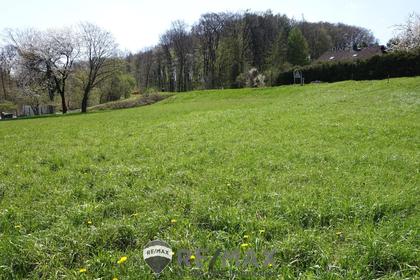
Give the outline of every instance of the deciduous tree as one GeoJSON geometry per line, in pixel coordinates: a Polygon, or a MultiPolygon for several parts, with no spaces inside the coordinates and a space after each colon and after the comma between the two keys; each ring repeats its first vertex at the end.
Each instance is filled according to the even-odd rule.
{"type": "Polygon", "coordinates": [[[25,72],[26,76],[31,75],[37,79],[28,79],[28,81],[37,81],[45,85],[42,88],[47,89],[50,100],[54,100],[54,95],[58,92],[61,98],[62,112],[66,114],[67,108],[65,91],[66,87],[66,82],[73,68],[73,64],[79,54],[79,46],[76,34],[69,28],[64,29],[58,29],[41,32],[36,30],[9,30],[9,37],[13,45],[17,52],[18,56],[15,67],[19,67],[21,72],[25,72]]]}
{"type": "Polygon", "coordinates": [[[116,65],[112,59],[116,54],[116,50],[117,46],[113,37],[109,32],[91,23],[82,23],[80,26],[80,35],[82,50],[82,57],[80,63],[86,74],[82,76],[83,78],[82,82],[83,86],[83,96],[81,106],[81,112],[86,114],[87,110],[88,102],[91,91],[102,82],[110,78],[116,70],[116,65]]]}
{"type": "Polygon", "coordinates": [[[420,14],[413,13],[407,18],[406,23],[396,26],[396,36],[389,41],[388,46],[393,50],[399,50],[406,51],[418,48],[420,48],[420,14]]]}

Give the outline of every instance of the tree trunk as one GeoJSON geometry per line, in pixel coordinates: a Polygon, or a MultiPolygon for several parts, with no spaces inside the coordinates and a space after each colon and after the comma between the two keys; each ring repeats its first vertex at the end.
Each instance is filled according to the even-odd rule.
{"type": "Polygon", "coordinates": [[[146,74],[145,89],[147,90],[149,87],[149,79],[150,73],[150,69],[147,65],[146,70],[146,74]]]}
{"type": "Polygon", "coordinates": [[[66,101],[65,96],[65,83],[66,79],[64,78],[61,85],[57,83],[56,82],[57,87],[56,89],[58,90],[61,98],[62,108],[62,112],[63,114],[67,113],[68,110],[66,101]]]}
{"type": "Polygon", "coordinates": [[[178,92],[182,92],[184,87],[184,63],[182,57],[180,60],[179,72],[178,70],[177,77],[177,90],[178,92]]]}
{"type": "Polygon", "coordinates": [[[0,71],[1,80],[3,91],[5,101],[6,99],[7,101],[7,95],[6,86],[5,84],[3,71],[0,71]]]}
{"type": "Polygon", "coordinates": [[[88,99],[89,91],[90,90],[86,89],[85,88],[84,93],[81,106],[81,111],[82,113],[86,113],[87,111],[88,99]]]}
{"type": "Polygon", "coordinates": [[[65,99],[65,95],[64,92],[60,91],[61,100],[62,106],[62,112],[63,114],[67,113],[68,109],[67,108],[67,104],[65,99]]]}

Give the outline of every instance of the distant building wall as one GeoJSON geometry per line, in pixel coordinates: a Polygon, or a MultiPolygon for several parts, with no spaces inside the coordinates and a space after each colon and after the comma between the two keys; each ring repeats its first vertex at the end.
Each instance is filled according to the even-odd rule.
{"type": "MultiPolygon", "coordinates": [[[[51,105],[40,105],[38,108],[39,115],[52,114],[56,113],[55,112],[55,107],[51,105]]],[[[31,106],[27,105],[23,105],[22,107],[21,114],[23,116],[34,116],[35,114],[31,106]]]]}

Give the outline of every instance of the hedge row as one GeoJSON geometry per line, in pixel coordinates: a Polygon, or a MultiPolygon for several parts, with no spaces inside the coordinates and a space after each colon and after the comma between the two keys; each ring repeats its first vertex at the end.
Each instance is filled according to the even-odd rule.
{"type": "MultiPolygon", "coordinates": [[[[297,68],[302,71],[306,84],[314,81],[333,82],[347,80],[366,80],[385,79],[389,77],[397,77],[416,76],[420,75],[420,49],[410,52],[394,52],[382,55],[383,56],[375,56],[367,60],[362,60],[345,62],[331,63],[331,62],[315,64],[297,68]]],[[[280,73],[277,80],[277,85],[293,84],[293,69],[285,72],[280,73]]]]}

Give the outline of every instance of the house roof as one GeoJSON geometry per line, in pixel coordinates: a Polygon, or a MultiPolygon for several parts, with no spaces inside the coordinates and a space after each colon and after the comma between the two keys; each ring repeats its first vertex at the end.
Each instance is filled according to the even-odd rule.
{"type": "Polygon", "coordinates": [[[346,61],[361,60],[365,60],[370,58],[376,55],[382,55],[385,51],[383,46],[372,46],[364,48],[359,50],[349,49],[345,50],[341,50],[327,51],[316,60],[316,62],[328,62],[326,61],[333,62],[346,61]]]}

